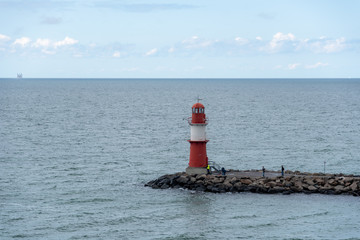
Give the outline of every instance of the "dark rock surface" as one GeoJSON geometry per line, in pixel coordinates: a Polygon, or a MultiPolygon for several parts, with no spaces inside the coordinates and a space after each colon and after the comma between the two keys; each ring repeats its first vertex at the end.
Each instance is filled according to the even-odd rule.
{"type": "Polygon", "coordinates": [[[287,171],[286,175],[283,177],[276,174],[278,172],[269,172],[268,177],[264,177],[257,171],[239,171],[231,170],[227,176],[217,175],[189,175],[184,172],[181,172],[162,176],[144,185],[155,189],[182,188],[191,190],[217,193],[234,192],[249,192],[269,194],[279,194],[304,193],[308,194],[312,193],[329,194],[344,194],[356,196],[360,196],[360,177],[358,176],[339,174],[316,174],[287,171]]]}

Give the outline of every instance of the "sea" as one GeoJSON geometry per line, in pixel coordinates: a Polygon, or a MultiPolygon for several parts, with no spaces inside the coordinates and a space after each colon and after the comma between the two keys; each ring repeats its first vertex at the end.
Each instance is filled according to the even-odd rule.
{"type": "Polygon", "coordinates": [[[205,105],[205,113],[209,119],[207,152],[209,159],[226,168],[244,170],[259,169],[280,170],[281,165],[292,171],[360,174],[360,79],[44,79],[0,79],[0,239],[197,239],[360,239],[360,197],[314,194],[270,195],[250,193],[236,193],[216,194],[177,189],[160,190],[144,187],[145,183],[166,174],[185,171],[188,165],[190,128],[186,119],[191,116],[191,106],[199,100],[205,105]]]}

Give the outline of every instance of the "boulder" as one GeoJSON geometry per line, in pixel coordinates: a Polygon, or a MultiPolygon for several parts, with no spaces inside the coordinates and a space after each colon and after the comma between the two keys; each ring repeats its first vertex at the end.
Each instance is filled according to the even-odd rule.
{"type": "Polygon", "coordinates": [[[276,182],[272,181],[267,183],[266,182],[266,186],[267,186],[271,188],[275,187],[277,185],[276,182]]]}
{"type": "Polygon", "coordinates": [[[338,183],[335,179],[331,179],[328,181],[328,185],[329,184],[333,186],[338,185],[338,183]]]}
{"type": "Polygon", "coordinates": [[[197,180],[195,183],[199,185],[203,185],[204,184],[204,180],[197,180]]]}
{"type": "Polygon", "coordinates": [[[356,191],[358,188],[358,186],[356,182],[355,181],[349,186],[352,191],[356,191]]]}
{"type": "Polygon", "coordinates": [[[218,177],[214,179],[213,182],[216,183],[223,183],[224,182],[224,178],[220,177],[218,177]]]}
{"type": "Polygon", "coordinates": [[[303,189],[303,185],[301,181],[297,181],[294,183],[294,187],[298,190],[296,191],[302,191],[303,189]]]}
{"type": "Polygon", "coordinates": [[[170,187],[168,184],[163,184],[161,187],[161,189],[166,189],[170,187]]]}
{"type": "Polygon", "coordinates": [[[308,178],[304,181],[309,185],[314,185],[315,184],[313,180],[310,178],[308,178]]]}
{"type": "Polygon", "coordinates": [[[206,175],[204,174],[200,174],[196,176],[196,180],[204,180],[206,177],[206,175]]]}
{"type": "Polygon", "coordinates": [[[335,188],[335,193],[340,193],[344,191],[344,186],[340,185],[339,185],[335,186],[334,190],[335,188]]]}
{"type": "Polygon", "coordinates": [[[190,177],[189,184],[192,184],[196,182],[196,178],[194,177],[190,177]]]}
{"type": "Polygon", "coordinates": [[[227,190],[231,190],[233,187],[233,185],[229,182],[224,182],[224,184],[223,184],[225,189],[227,190]]]}
{"type": "Polygon", "coordinates": [[[243,188],[243,186],[241,182],[236,182],[238,183],[235,183],[233,187],[238,191],[241,191],[243,188]]]}
{"type": "Polygon", "coordinates": [[[179,177],[176,181],[179,183],[185,184],[190,180],[187,178],[188,177],[183,175],[179,177]]]}
{"type": "Polygon", "coordinates": [[[310,185],[307,189],[310,191],[312,191],[312,192],[317,190],[318,189],[314,186],[310,185]]]}
{"type": "Polygon", "coordinates": [[[325,182],[323,178],[315,178],[314,181],[316,183],[319,185],[324,185],[325,182]]]}
{"type": "Polygon", "coordinates": [[[248,185],[252,183],[253,182],[249,179],[240,179],[240,182],[243,184],[248,185]]]}
{"type": "Polygon", "coordinates": [[[230,183],[233,184],[234,184],[239,181],[236,177],[234,177],[230,179],[230,183]]]}

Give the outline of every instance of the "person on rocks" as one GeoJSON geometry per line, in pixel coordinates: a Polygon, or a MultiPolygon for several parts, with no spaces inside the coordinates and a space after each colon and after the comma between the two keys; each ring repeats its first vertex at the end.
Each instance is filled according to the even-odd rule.
{"type": "Polygon", "coordinates": [[[222,167],[221,170],[223,176],[227,175],[226,174],[226,171],[224,167],[222,167]]]}
{"type": "Polygon", "coordinates": [[[263,165],[262,170],[262,176],[265,177],[265,169],[263,165]]]}
{"type": "Polygon", "coordinates": [[[210,165],[207,165],[207,174],[211,174],[210,167],[210,165]]]}
{"type": "Polygon", "coordinates": [[[281,169],[281,174],[283,178],[284,176],[284,168],[282,164],[281,169]]]}

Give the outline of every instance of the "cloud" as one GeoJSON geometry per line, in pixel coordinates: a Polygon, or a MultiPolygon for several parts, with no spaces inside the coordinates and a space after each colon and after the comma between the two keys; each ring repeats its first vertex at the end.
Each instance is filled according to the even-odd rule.
{"type": "Polygon", "coordinates": [[[309,69],[313,69],[321,67],[327,66],[330,64],[326,63],[318,62],[312,65],[306,65],[305,68],[309,69]]]}
{"type": "Polygon", "coordinates": [[[343,50],[345,47],[345,38],[344,37],[331,41],[327,41],[323,48],[324,52],[328,53],[337,52],[343,50]]]}
{"type": "Polygon", "coordinates": [[[62,21],[62,19],[58,17],[43,17],[43,19],[41,21],[42,24],[46,24],[53,25],[60,24],[62,21]]]}
{"type": "Polygon", "coordinates": [[[27,37],[21,37],[23,38],[16,39],[13,43],[13,45],[21,45],[19,46],[24,47],[28,45],[31,41],[31,39],[27,37]]]}
{"type": "MultiPolygon", "coordinates": [[[[282,54],[312,54],[316,53],[325,54],[331,54],[343,51],[344,49],[358,51],[360,48],[360,41],[356,40],[346,41],[344,37],[340,37],[336,39],[330,39],[325,37],[307,38],[300,39],[296,38],[294,34],[278,32],[266,40],[259,36],[254,38],[237,37],[232,39],[205,39],[197,35],[175,42],[171,42],[166,45],[158,46],[156,48],[144,50],[143,46],[132,44],[124,44],[117,42],[102,44],[92,42],[85,44],[80,44],[78,40],[67,36],[61,40],[46,38],[39,38],[32,40],[27,37],[22,37],[15,40],[9,36],[0,34],[0,43],[1,51],[10,53],[22,51],[26,51],[33,54],[54,54],[61,51],[72,51],[72,57],[75,54],[80,54],[84,57],[104,57],[125,58],[130,56],[135,57],[163,56],[182,57],[198,56],[215,57],[236,57],[282,54]]],[[[293,64],[284,64],[281,69],[299,69],[299,65],[293,64]]],[[[313,68],[324,67],[323,63],[316,65],[306,65],[304,63],[301,67],[310,69],[313,68]]]]}
{"type": "Polygon", "coordinates": [[[333,53],[342,51],[348,47],[348,45],[344,37],[341,37],[337,39],[327,39],[326,37],[322,36],[322,37],[315,39],[305,39],[301,40],[297,43],[296,50],[308,50],[315,53],[333,53]]]}
{"type": "Polygon", "coordinates": [[[145,56],[150,56],[155,54],[159,51],[157,50],[159,49],[155,48],[153,49],[152,49],[145,54],[145,56]]]}
{"type": "Polygon", "coordinates": [[[37,39],[35,43],[32,44],[33,47],[38,48],[47,48],[51,46],[51,41],[48,39],[44,39],[38,38],[40,39],[37,39]]]}
{"type": "Polygon", "coordinates": [[[118,51],[116,51],[113,53],[113,57],[119,58],[121,55],[122,54],[118,51]]]}
{"type": "Polygon", "coordinates": [[[239,37],[236,37],[235,40],[238,44],[243,45],[247,44],[249,41],[248,39],[239,37]]]}
{"type": "Polygon", "coordinates": [[[69,37],[65,37],[65,39],[60,41],[51,41],[50,39],[44,38],[38,38],[31,46],[31,47],[36,48],[42,48],[42,52],[46,54],[53,54],[57,52],[49,50],[47,50],[52,48],[55,49],[59,47],[71,45],[78,43],[78,40],[73,39],[69,37]]]}
{"type": "Polygon", "coordinates": [[[288,64],[288,68],[289,70],[293,70],[300,66],[302,64],[298,63],[294,63],[292,64],[288,64]]]}
{"type": "Polygon", "coordinates": [[[287,42],[296,40],[294,35],[290,33],[286,34],[284,34],[280,32],[279,32],[275,34],[269,44],[269,47],[270,51],[276,51],[280,50],[280,48],[287,42]]]}
{"type": "Polygon", "coordinates": [[[5,35],[0,34],[0,41],[7,41],[11,39],[11,38],[5,35]]]}
{"type": "Polygon", "coordinates": [[[79,42],[78,41],[78,40],[73,39],[69,37],[65,37],[65,39],[61,41],[55,42],[54,45],[55,48],[65,46],[73,45],[79,42]]]}
{"type": "Polygon", "coordinates": [[[198,42],[199,37],[195,35],[196,36],[192,36],[191,38],[183,40],[182,43],[185,44],[194,44],[197,40],[198,42]]]}
{"type": "Polygon", "coordinates": [[[205,40],[201,39],[197,36],[196,35],[188,39],[183,40],[182,43],[182,48],[188,49],[201,48],[205,48],[209,47],[215,43],[215,42],[219,42],[217,40],[213,41],[214,40],[205,40]]]}

